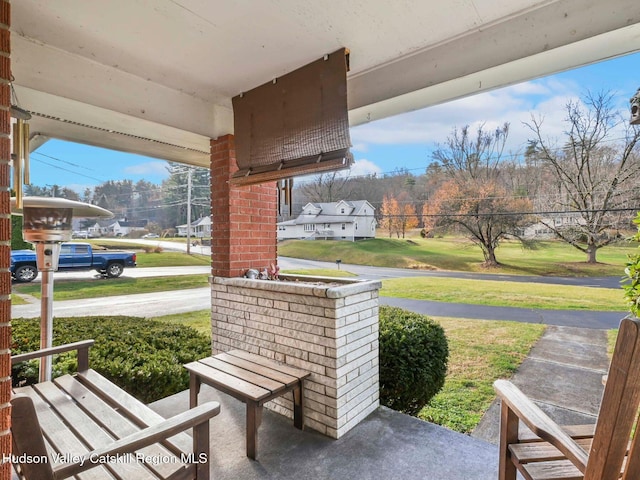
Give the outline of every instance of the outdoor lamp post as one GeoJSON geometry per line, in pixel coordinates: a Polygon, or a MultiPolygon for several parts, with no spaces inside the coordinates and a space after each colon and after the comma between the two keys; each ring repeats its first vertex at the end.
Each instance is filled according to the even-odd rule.
{"type": "MultiPolygon", "coordinates": [[[[114,215],[107,210],[90,204],[53,197],[23,197],[22,202],[22,208],[16,208],[16,200],[12,197],[12,214],[23,215],[23,237],[27,241],[36,245],[37,269],[42,273],[41,284],[41,324],[40,345],[42,349],[52,347],[53,327],[52,305],[53,301],[53,272],[57,270],[62,241],[70,241],[72,232],[72,217],[110,218],[114,215]]],[[[43,382],[51,380],[51,356],[40,358],[39,381],[43,382]]]]}

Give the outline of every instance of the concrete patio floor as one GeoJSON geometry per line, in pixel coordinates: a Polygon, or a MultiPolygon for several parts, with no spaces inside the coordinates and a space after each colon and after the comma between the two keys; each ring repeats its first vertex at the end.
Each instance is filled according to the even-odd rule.
{"type": "MultiPolygon", "coordinates": [[[[497,446],[391,410],[382,406],[339,440],[333,440],[311,430],[301,431],[293,427],[292,421],[280,415],[265,409],[258,435],[258,461],[251,461],[245,455],[245,408],[244,404],[207,386],[202,386],[199,402],[214,400],[221,403],[221,413],[211,421],[211,478],[216,480],[287,479],[339,479],[362,480],[374,479],[493,480],[497,479],[497,446]]],[[[184,391],[153,403],[149,406],[166,418],[188,409],[188,391],[184,391]]]]}

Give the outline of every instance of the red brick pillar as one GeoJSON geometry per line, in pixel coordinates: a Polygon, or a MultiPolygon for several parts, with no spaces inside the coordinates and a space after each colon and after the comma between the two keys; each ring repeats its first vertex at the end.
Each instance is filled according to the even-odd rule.
{"type": "Polygon", "coordinates": [[[230,175],[238,170],[235,158],[235,147],[233,135],[227,135],[211,141],[211,176],[212,228],[211,234],[212,260],[212,276],[234,277],[243,275],[250,268],[262,269],[277,261],[276,235],[277,195],[275,181],[267,184],[240,187],[234,187],[229,184],[230,175]]]}
{"type": "MultiPolygon", "coordinates": [[[[0,459],[6,459],[11,453],[10,418],[11,374],[10,356],[11,334],[11,278],[9,270],[10,264],[11,234],[10,199],[10,174],[9,170],[10,152],[10,91],[9,82],[11,77],[10,54],[10,2],[6,0],[0,0],[0,459]]],[[[3,461],[0,465],[0,480],[7,480],[11,479],[11,464],[3,461]]]]}

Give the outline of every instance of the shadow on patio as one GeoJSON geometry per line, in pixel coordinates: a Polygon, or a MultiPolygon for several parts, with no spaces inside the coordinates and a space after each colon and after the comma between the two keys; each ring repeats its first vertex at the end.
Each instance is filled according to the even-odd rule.
{"type": "MultiPolygon", "coordinates": [[[[211,475],[216,480],[234,479],[348,479],[355,480],[376,479],[491,480],[497,478],[498,450],[496,446],[418,419],[381,407],[337,441],[310,430],[300,431],[293,427],[292,420],[266,409],[258,433],[258,461],[252,461],[245,456],[245,405],[239,401],[203,384],[199,398],[201,402],[212,400],[220,402],[222,412],[211,421],[211,475]]],[[[165,417],[187,410],[189,405],[189,391],[184,391],[151,404],[150,407],[165,417]]]]}

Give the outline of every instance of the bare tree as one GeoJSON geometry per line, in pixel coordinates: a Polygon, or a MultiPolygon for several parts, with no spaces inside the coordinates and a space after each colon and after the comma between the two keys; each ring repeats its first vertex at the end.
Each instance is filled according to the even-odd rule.
{"type": "Polygon", "coordinates": [[[482,124],[473,137],[468,126],[454,131],[445,144],[434,152],[433,157],[440,162],[449,180],[440,186],[429,202],[423,209],[423,218],[427,227],[444,227],[457,226],[469,234],[471,241],[477,244],[482,250],[486,266],[495,266],[499,264],[496,257],[496,250],[502,240],[508,237],[521,238],[520,233],[530,218],[522,214],[531,211],[530,202],[506,188],[501,177],[501,161],[509,129],[508,123],[490,132],[485,131],[482,124]]]}
{"type": "Polygon", "coordinates": [[[570,101],[565,105],[567,130],[561,147],[543,136],[543,118],[534,118],[526,125],[533,131],[536,153],[540,161],[553,175],[554,182],[553,191],[548,192],[548,204],[553,214],[542,216],[541,222],[562,240],[586,254],[588,263],[597,263],[597,251],[618,238],[621,222],[627,225],[632,215],[624,211],[628,206],[640,168],[640,159],[637,146],[640,138],[640,129],[631,126],[613,109],[611,93],[587,94],[579,101],[570,101]],[[575,220],[568,222],[562,220],[572,216],[575,220]]]}
{"type": "Polygon", "coordinates": [[[348,196],[348,192],[349,176],[341,172],[333,172],[320,174],[314,177],[312,181],[306,183],[301,186],[301,192],[310,202],[327,203],[338,201],[344,199],[348,196]]]}

